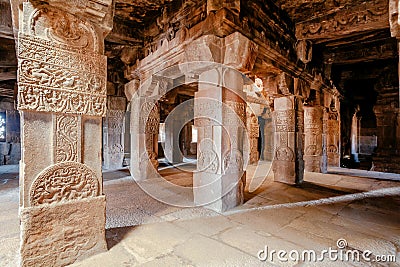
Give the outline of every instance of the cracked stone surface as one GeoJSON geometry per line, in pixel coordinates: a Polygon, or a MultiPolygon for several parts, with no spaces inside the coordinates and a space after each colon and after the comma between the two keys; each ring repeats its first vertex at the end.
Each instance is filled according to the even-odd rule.
{"type": "MultiPolygon", "coordinates": [[[[109,250],[72,265],[75,266],[277,266],[361,266],[372,265],[366,262],[333,262],[328,259],[318,263],[295,261],[281,262],[276,259],[262,262],[257,258],[257,252],[267,246],[271,250],[308,250],[313,249],[319,252],[330,247],[336,249],[336,242],[340,237],[348,241],[348,249],[355,249],[359,251],[369,250],[375,255],[397,255],[397,262],[378,266],[400,266],[400,260],[400,183],[395,180],[381,180],[335,174],[326,174],[306,173],[304,185],[294,187],[273,182],[271,177],[264,178],[261,188],[251,193],[247,192],[244,205],[224,213],[218,213],[202,208],[185,208],[173,207],[154,200],[148,196],[128,177],[126,169],[104,173],[104,186],[107,202],[107,226],[106,237],[109,250]]],[[[18,194],[17,168],[12,175],[7,172],[7,178],[0,178],[0,237],[0,266],[17,266],[19,243],[18,194]]],[[[179,183],[188,184],[191,177],[187,176],[185,181],[182,173],[168,171],[168,179],[179,183]]],[[[251,177],[251,165],[248,176],[251,177]]]]}

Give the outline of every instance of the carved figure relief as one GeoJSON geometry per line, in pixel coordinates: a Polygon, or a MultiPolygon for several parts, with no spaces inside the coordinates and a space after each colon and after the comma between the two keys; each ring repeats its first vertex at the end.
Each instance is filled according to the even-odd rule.
{"type": "Polygon", "coordinates": [[[85,165],[77,162],[67,162],[58,163],[47,168],[40,173],[34,181],[31,187],[30,194],[30,202],[32,206],[55,203],[92,197],[99,196],[99,190],[98,179],[94,171],[89,168],[85,165]]]}
{"type": "Polygon", "coordinates": [[[56,126],[55,145],[55,162],[59,163],[66,161],[78,161],[79,159],[80,151],[77,150],[80,146],[79,141],[79,135],[80,119],[76,116],[60,115],[56,115],[55,118],[56,122],[56,126]]]}
{"type": "Polygon", "coordinates": [[[18,84],[19,82],[18,95],[19,99],[18,104],[18,109],[23,110],[32,110],[50,112],[78,114],[84,114],[96,116],[105,116],[106,106],[106,85],[105,81],[106,75],[106,58],[95,54],[81,54],[64,45],[58,45],[52,42],[35,37],[27,36],[20,33],[19,38],[18,53],[19,67],[18,84]]]}

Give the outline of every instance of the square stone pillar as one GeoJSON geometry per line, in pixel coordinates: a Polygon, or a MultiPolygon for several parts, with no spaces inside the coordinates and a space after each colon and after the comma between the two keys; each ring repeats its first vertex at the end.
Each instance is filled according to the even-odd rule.
{"type": "Polygon", "coordinates": [[[254,114],[248,113],[247,114],[247,129],[249,134],[250,144],[250,149],[249,164],[255,164],[258,162],[259,158],[258,145],[259,131],[259,127],[257,118],[254,114]]]}
{"type": "Polygon", "coordinates": [[[303,157],[303,112],[301,100],[294,96],[285,96],[285,97],[274,98],[274,110],[272,114],[275,132],[274,144],[275,146],[275,156],[273,162],[274,181],[290,184],[297,184],[303,181],[304,168],[303,157]]]}
{"type": "Polygon", "coordinates": [[[182,124],[177,116],[172,119],[167,120],[165,123],[165,139],[164,154],[167,161],[171,163],[179,163],[183,161],[183,155],[181,150],[180,149],[180,145],[179,141],[182,124]]]}
{"type": "Polygon", "coordinates": [[[305,144],[304,155],[305,171],[312,172],[318,172],[325,173],[327,170],[326,145],[325,144],[325,135],[323,131],[323,119],[324,113],[323,108],[319,106],[315,107],[304,107],[304,128],[305,144]]]}
{"type": "Polygon", "coordinates": [[[326,123],[326,145],[328,166],[335,167],[340,167],[340,117],[338,112],[330,110],[330,111],[326,112],[326,123]]]}
{"type": "Polygon", "coordinates": [[[246,104],[243,98],[243,77],[237,70],[221,67],[201,73],[199,80],[199,89],[195,96],[195,125],[198,131],[197,170],[193,176],[194,204],[203,205],[217,211],[224,211],[243,203],[243,198],[245,183],[245,176],[244,165],[247,161],[244,142],[246,141],[246,104]]]}
{"type": "Polygon", "coordinates": [[[105,3],[97,14],[104,14],[96,23],[81,18],[69,12],[86,10],[83,2],[69,7],[70,1],[63,2],[63,7],[56,7],[40,2],[26,2],[14,7],[20,11],[19,22],[14,21],[14,25],[19,25],[17,54],[18,60],[18,108],[21,114],[22,156],[20,167],[20,223],[21,227],[20,266],[64,266],[107,249],[105,238],[105,199],[102,186],[101,153],[102,117],[106,116],[106,89],[107,59],[103,54],[103,41],[110,22],[103,24],[112,15],[112,5],[105,3]]]}
{"type": "Polygon", "coordinates": [[[125,121],[126,99],[125,97],[107,97],[107,111],[103,126],[103,142],[104,146],[103,149],[104,167],[107,169],[117,169],[123,167],[124,153],[124,141],[125,121]]]}
{"type": "Polygon", "coordinates": [[[134,179],[138,181],[153,177],[157,173],[158,163],[158,139],[160,119],[159,107],[158,102],[149,97],[134,97],[131,102],[131,157],[130,172],[134,179]]]}

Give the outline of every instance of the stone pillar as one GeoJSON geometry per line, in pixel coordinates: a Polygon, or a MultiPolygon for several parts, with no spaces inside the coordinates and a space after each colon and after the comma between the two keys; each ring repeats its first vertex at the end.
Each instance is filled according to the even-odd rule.
{"type": "Polygon", "coordinates": [[[138,181],[153,177],[157,171],[158,165],[158,139],[160,119],[159,106],[157,101],[149,97],[134,97],[131,102],[131,157],[130,172],[134,179],[138,181]]]}
{"type": "Polygon", "coordinates": [[[193,175],[194,195],[194,200],[197,205],[205,205],[209,208],[219,211],[224,211],[239,205],[243,202],[243,198],[245,182],[245,173],[243,169],[245,159],[242,155],[246,155],[244,148],[246,114],[246,105],[243,99],[244,95],[243,90],[243,79],[241,74],[236,70],[220,67],[204,72],[200,75],[199,82],[199,87],[198,91],[195,95],[195,125],[198,131],[198,138],[197,159],[198,157],[197,170],[193,175]]]}
{"type": "Polygon", "coordinates": [[[107,102],[107,111],[103,126],[103,149],[104,167],[107,169],[117,169],[123,167],[124,151],[124,139],[125,123],[126,97],[108,97],[107,102]]]}
{"type": "Polygon", "coordinates": [[[250,151],[249,162],[250,164],[254,164],[258,162],[259,158],[258,145],[259,131],[259,127],[257,117],[253,114],[250,115],[248,112],[247,117],[247,127],[249,135],[250,141],[250,151]]]}
{"type": "Polygon", "coordinates": [[[105,199],[102,186],[101,147],[102,117],[106,115],[106,89],[107,59],[103,54],[103,39],[112,26],[112,1],[104,1],[102,6],[97,6],[91,1],[79,2],[65,1],[61,4],[48,5],[43,2],[25,1],[21,4],[12,2],[20,12],[19,22],[14,21],[14,25],[20,25],[18,36],[18,108],[21,114],[22,148],[22,157],[20,167],[20,217],[21,233],[20,262],[21,266],[64,266],[107,249],[105,238],[105,199]],[[84,19],[90,14],[97,14],[91,16],[91,21],[84,19]]]}
{"type": "Polygon", "coordinates": [[[360,109],[356,109],[356,111],[354,115],[353,115],[351,127],[351,153],[353,158],[355,162],[359,162],[358,158],[359,148],[359,140],[361,124],[361,117],[357,114],[359,110],[360,109]]]}
{"type": "Polygon", "coordinates": [[[325,113],[326,119],[324,122],[326,133],[326,141],[327,147],[326,145],[327,154],[328,166],[335,167],[339,167],[340,165],[340,122],[340,118],[339,114],[336,109],[330,109],[325,113]]]}
{"type": "Polygon", "coordinates": [[[264,135],[264,144],[263,159],[268,161],[272,161],[274,157],[274,130],[272,118],[268,117],[266,119],[265,117],[265,122],[263,131],[264,135]]]}
{"type": "Polygon", "coordinates": [[[165,122],[165,145],[164,152],[166,160],[171,163],[179,163],[183,161],[183,156],[182,152],[180,148],[180,133],[182,129],[180,128],[183,126],[178,113],[178,116],[174,116],[173,118],[169,119],[165,122]]]}
{"type": "Polygon", "coordinates": [[[323,108],[319,106],[315,107],[308,107],[304,107],[304,126],[305,146],[304,155],[305,171],[312,172],[320,172],[324,173],[327,171],[326,160],[326,149],[324,143],[325,137],[323,131],[323,108]]]}
{"type": "Polygon", "coordinates": [[[303,155],[303,110],[301,101],[294,96],[286,96],[284,97],[279,97],[274,99],[273,123],[274,123],[275,135],[274,141],[275,147],[275,156],[273,162],[274,181],[290,184],[297,184],[303,181],[304,168],[303,155]]]}

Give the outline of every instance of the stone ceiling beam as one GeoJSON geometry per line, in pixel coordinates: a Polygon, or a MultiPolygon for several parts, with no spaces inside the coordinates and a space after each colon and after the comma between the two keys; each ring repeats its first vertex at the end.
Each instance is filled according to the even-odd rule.
{"type": "Polygon", "coordinates": [[[338,39],[358,33],[374,30],[389,28],[389,8],[387,0],[375,1],[365,2],[359,5],[346,9],[339,10],[338,12],[313,19],[296,24],[296,38],[302,40],[307,39],[312,40],[315,42],[319,42],[338,39]]]}

